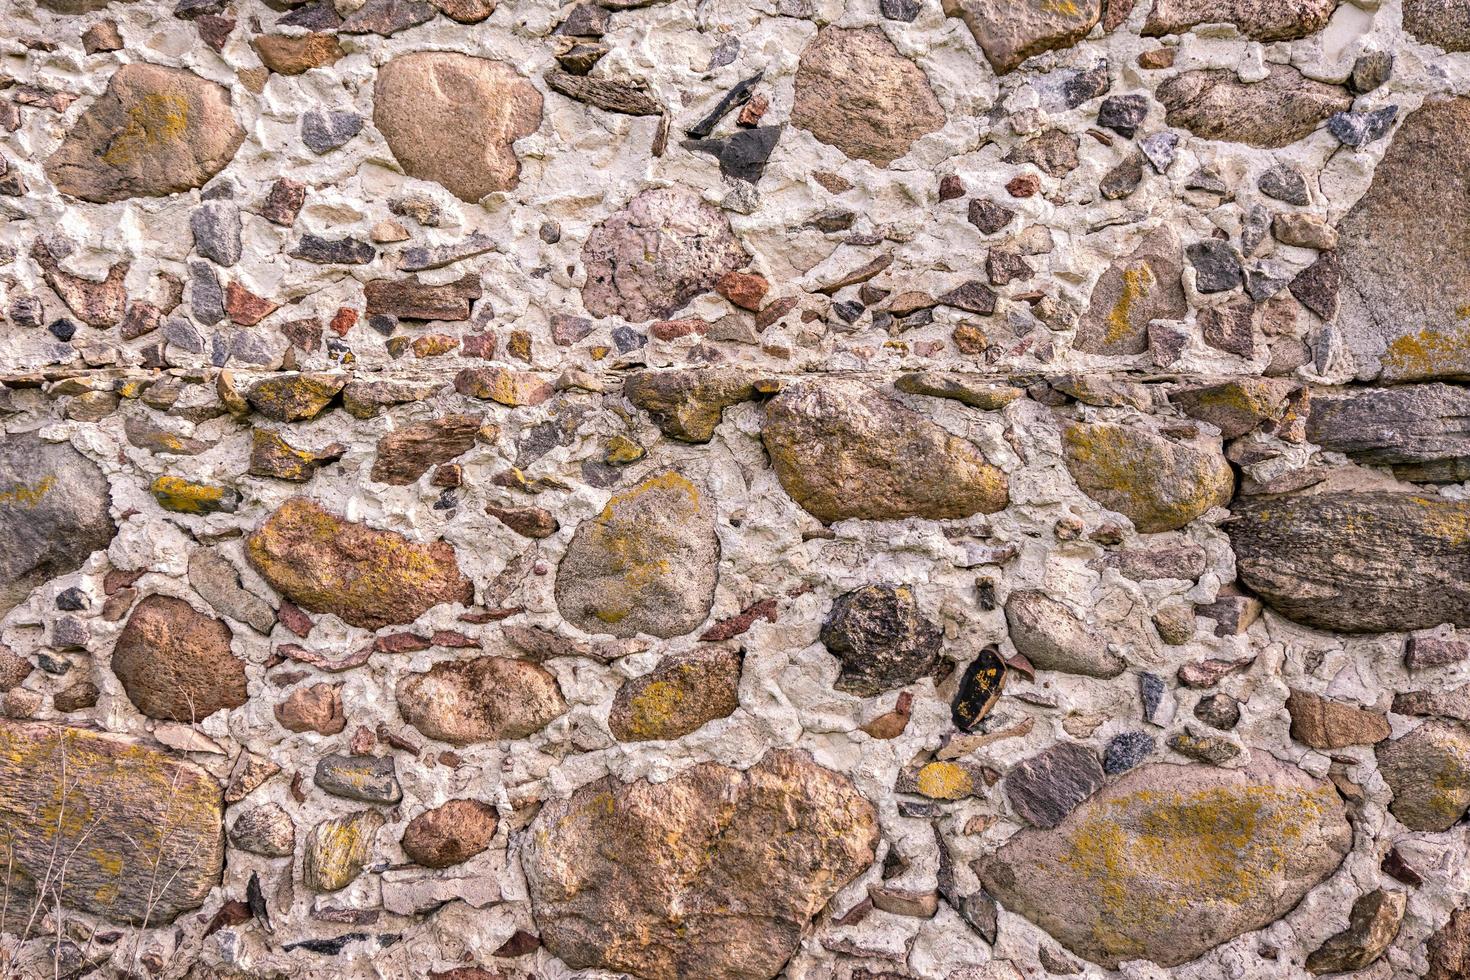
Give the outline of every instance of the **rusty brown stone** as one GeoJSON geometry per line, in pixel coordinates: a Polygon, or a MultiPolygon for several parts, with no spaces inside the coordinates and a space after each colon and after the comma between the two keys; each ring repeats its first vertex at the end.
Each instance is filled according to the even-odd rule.
{"type": "Polygon", "coordinates": [[[215,712],[239,707],[247,701],[245,666],[230,650],[232,632],[224,622],[199,612],[183,599],[154,594],[143,599],[134,608],[112,651],[111,665],[133,704],[148,717],[188,723],[202,720],[215,712]]]}

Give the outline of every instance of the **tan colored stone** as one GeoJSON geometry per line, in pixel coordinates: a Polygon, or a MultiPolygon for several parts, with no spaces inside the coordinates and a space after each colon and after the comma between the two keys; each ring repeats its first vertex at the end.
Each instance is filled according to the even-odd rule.
{"type": "Polygon", "coordinates": [[[419,814],[409,821],[400,842],[405,854],[416,863],[429,868],[441,869],[460,864],[488,849],[496,832],[499,815],[494,807],[479,800],[457,799],[419,814]]]}
{"type": "Polygon", "coordinates": [[[110,78],[107,88],[77,120],[62,143],[46,162],[46,173],[61,193],[90,202],[105,203],[143,196],[165,196],[201,186],[227,166],[244,140],[245,131],[235,119],[227,89],[183,69],[135,63],[121,66],[110,78]]]}
{"type": "Polygon", "coordinates": [[[374,850],[374,838],[386,821],[380,813],[369,809],[346,816],[325,820],[313,827],[306,839],[302,864],[302,881],[307,887],[320,892],[337,891],[352,883],[360,874],[374,850]]]}
{"type": "Polygon", "coordinates": [[[960,18],[965,23],[997,75],[1005,75],[1015,70],[1029,57],[1048,51],[1070,47],[1083,39],[1102,16],[1102,0],[1068,0],[1060,3],[1055,0],[942,0],[945,16],[960,18]]]}
{"type": "Polygon", "coordinates": [[[225,623],[199,612],[183,599],[154,594],[142,600],[134,608],[112,651],[111,666],[137,710],[150,717],[188,723],[201,721],[217,711],[243,706],[248,697],[244,662],[231,653],[232,632],[225,623]]]}
{"type": "Polygon", "coordinates": [[[1257,41],[1276,41],[1303,38],[1320,31],[1327,23],[1339,0],[1155,0],[1142,32],[1145,37],[1184,33],[1198,24],[1224,22],[1234,24],[1243,35],[1257,41]]]}
{"type": "Polygon", "coordinates": [[[580,789],[569,799],[548,801],[528,830],[524,864],[535,918],[546,948],[573,969],[593,967],[632,974],[646,980],[682,980],[689,977],[774,978],[797,949],[808,922],[841,887],[870,865],[878,839],[876,812],[846,777],[817,766],[804,753],[773,751],[744,773],[715,763],[700,764],[663,783],[621,783],[610,776],[580,789]]]}
{"type": "Polygon", "coordinates": [[[737,650],[717,647],[700,649],[690,653],[667,657],[650,672],[626,682],[615,696],[609,716],[609,727],[618,741],[629,742],[679,738],[714,720],[730,716],[739,706],[738,690],[742,658],[737,650]]]}
{"type": "Polygon", "coordinates": [[[378,530],[341,519],[305,498],[293,498],[279,507],[262,526],[247,538],[245,552],[250,563],[274,589],[308,611],[334,614],[349,624],[370,629],[412,622],[429,609],[443,602],[468,604],[473,598],[473,585],[460,570],[453,548],[443,540],[421,545],[395,532],[378,530]]]}
{"type": "Polygon", "coordinates": [[[1457,823],[1470,807],[1470,734],[1461,726],[1431,720],[1401,737],[1379,746],[1376,751],[1380,772],[1394,794],[1389,810],[1403,825],[1414,831],[1443,832],[1457,823]]]}
{"type": "Polygon", "coordinates": [[[818,32],[801,53],[795,81],[795,99],[791,113],[792,123],[851,157],[884,167],[908,153],[914,141],[945,126],[946,116],[923,71],[913,61],[903,57],[879,28],[846,29],[828,25],[818,32]]]}
{"type": "Polygon", "coordinates": [[[539,665],[510,657],[485,656],[461,661],[442,661],[425,672],[407,675],[398,684],[396,695],[400,711],[407,722],[429,737],[457,745],[488,741],[521,739],[535,733],[568,710],[554,676],[539,665]]]}
{"type": "Polygon", "coordinates": [[[1068,423],[1063,430],[1063,449],[1066,466],[1081,490],[1107,508],[1127,516],[1142,533],[1178,530],[1215,507],[1229,506],[1234,490],[1234,473],[1218,447],[1206,448],[1172,441],[1142,428],[1106,423],[1068,423]]]}
{"type": "Polygon", "coordinates": [[[1293,689],[1285,704],[1291,719],[1291,737],[1316,749],[1332,750],[1354,745],[1374,744],[1389,738],[1391,731],[1384,713],[1330,700],[1309,692],[1293,689]]]}
{"type": "Polygon", "coordinates": [[[1101,275],[1093,289],[1086,312],[1079,323],[1074,348],[1085,353],[1117,355],[1138,354],[1148,350],[1148,324],[1155,319],[1183,319],[1189,310],[1181,280],[1182,272],[1181,247],[1176,235],[1169,227],[1162,227],[1145,236],[1131,254],[1112,263],[1101,275]]]}
{"type": "Polygon", "coordinates": [[[511,144],[536,131],[542,120],[542,97],[532,84],[507,63],[450,52],[422,51],[399,55],[379,69],[374,90],[374,121],[406,175],[438,182],[461,199],[474,202],[493,192],[515,189],[519,181],[520,164],[511,144]]]}

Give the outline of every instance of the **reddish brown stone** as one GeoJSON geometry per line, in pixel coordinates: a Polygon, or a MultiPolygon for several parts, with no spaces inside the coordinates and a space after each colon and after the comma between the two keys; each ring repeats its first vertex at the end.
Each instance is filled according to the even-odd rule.
{"type": "Polygon", "coordinates": [[[103,328],[114,326],[122,322],[128,302],[124,281],[130,267],[128,261],[111,265],[105,280],[97,282],[67,273],[60,267],[60,257],[55,257],[43,240],[38,238],[32,248],[31,254],[46,281],[78,319],[94,327],[103,328]]]}
{"type": "Polygon", "coordinates": [[[1012,179],[1006,185],[1007,190],[1014,198],[1025,198],[1033,196],[1041,191],[1040,178],[1034,174],[1022,174],[1012,179]]]}
{"type": "Polygon", "coordinates": [[[135,707],[150,718],[187,722],[198,722],[215,712],[242,706],[248,698],[244,663],[230,652],[231,630],[224,622],[202,614],[182,599],[154,594],[137,603],[112,652],[111,665],[135,707]]]}
{"type": "Polygon", "coordinates": [[[464,368],[456,376],[454,384],[457,391],[464,395],[513,407],[538,405],[550,398],[554,393],[554,388],[548,381],[533,373],[496,367],[464,368]]]}
{"type": "Polygon", "coordinates": [[[346,722],[341,693],[342,685],[320,683],[296,689],[283,701],[274,706],[275,717],[282,726],[290,731],[299,733],[313,731],[323,735],[333,735],[345,730],[346,722]]]}
{"type": "Polygon", "coordinates": [[[364,285],[367,316],[386,315],[413,320],[465,321],[469,319],[472,303],[481,297],[482,289],[478,273],[467,273],[462,279],[440,285],[423,284],[416,275],[401,279],[374,279],[364,285]]]}
{"type": "Polygon", "coordinates": [[[485,511],[490,516],[495,518],[517,533],[526,537],[538,539],[549,537],[559,529],[559,523],[549,511],[536,507],[502,507],[492,503],[486,505],[485,511]]]}
{"type": "Polygon", "coordinates": [[[760,311],[761,302],[769,289],[769,284],[763,276],[746,272],[733,271],[725,274],[716,283],[716,291],[734,305],[750,311],[760,311]]]}
{"type": "Polygon", "coordinates": [[[568,710],[553,674],[528,661],[499,656],[486,656],[472,659],[437,663],[426,672],[411,674],[399,681],[396,693],[399,709],[406,721],[425,735],[454,745],[523,738],[535,733],[568,710]]]}
{"type": "Polygon", "coordinates": [[[257,295],[236,282],[232,282],[227,285],[225,292],[225,309],[231,321],[240,326],[254,326],[279,308],[278,304],[257,295]]]}
{"type": "Polygon", "coordinates": [[[315,68],[327,67],[344,57],[345,53],[334,35],[325,33],[310,33],[302,36],[266,35],[254,37],[251,42],[262,62],[270,71],[285,75],[298,75],[315,68]]]}
{"type": "Polygon", "coordinates": [[[450,801],[437,808],[420,813],[408,823],[400,842],[405,854],[416,863],[430,868],[441,869],[462,863],[488,849],[496,832],[499,815],[494,807],[478,800],[460,799],[450,801]]]}
{"type": "Polygon", "coordinates": [[[304,203],[306,190],[306,184],[282,176],[275,181],[262,207],[262,215],[270,221],[284,227],[292,227],[304,203]]]}
{"type": "Polygon", "coordinates": [[[478,415],[449,415],[440,418],[412,424],[384,435],[377,443],[377,455],[371,471],[371,479],[397,487],[411,484],[432,467],[449,461],[463,454],[474,445],[482,420],[478,415]]]}

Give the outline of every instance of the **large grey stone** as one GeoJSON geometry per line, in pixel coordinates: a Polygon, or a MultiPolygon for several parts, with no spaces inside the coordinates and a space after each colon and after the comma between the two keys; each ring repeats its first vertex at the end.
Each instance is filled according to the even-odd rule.
{"type": "Polygon", "coordinates": [[[1232,937],[1266,926],[1291,910],[1312,888],[1333,872],[1350,849],[1354,835],[1333,785],[1259,753],[1247,768],[1226,770],[1211,766],[1151,765],[1132,770],[1074,810],[1055,830],[1023,829],[975,867],[987,891],[1008,909],[1031,920],[1072,952],[1112,970],[1128,959],[1146,959],[1165,967],[1179,966],[1232,937]]]}
{"type": "Polygon", "coordinates": [[[1437,382],[1384,388],[1318,389],[1312,393],[1307,424],[1307,439],[1325,449],[1346,454],[1360,463],[1392,466],[1401,478],[1429,482],[1459,482],[1470,477],[1470,390],[1437,382]]]}
{"type": "Polygon", "coordinates": [[[1313,34],[1325,27],[1339,0],[1155,0],[1142,32],[1146,36],[1181,34],[1198,24],[1227,22],[1236,26],[1245,36],[1258,41],[1292,40],[1313,34]]]}
{"type": "Polygon", "coordinates": [[[70,573],[82,565],[94,551],[107,548],[117,531],[111,516],[109,484],[99,467],[68,444],[46,442],[33,433],[0,436],[0,617],[25,599],[35,587],[56,576],[70,573]]]}
{"type": "Polygon", "coordinates": [[[1284,147],[1309,135],[1334,113],[1348,111],[1352,99],[1344,88],[1307,79],[1293,67],[1272,64],[1268,78],[1255,83],[1241,83],[1233,69],[1211,69],[1187,71],[1166,80],[1155,93],[1166,108],[1168,125],[1180,127],[1207,139],[1244,143],[1265,148],[1284,147]]]}
{"type": "Polygon", "coordinates": [[[1122,657],[1109,651],[1107,641],[1061,602],[1038,590],[1017,590],[1006,600],[1005,613],[1010,638],[1017,650],[1039,669],[1104,678],[1115,677],[1123,671],[1125,663],[1122,657]]]}

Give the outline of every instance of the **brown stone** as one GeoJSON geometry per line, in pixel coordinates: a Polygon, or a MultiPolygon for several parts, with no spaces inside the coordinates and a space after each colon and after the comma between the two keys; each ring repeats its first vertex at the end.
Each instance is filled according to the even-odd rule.
{"type": "Polygon", "coordinates": [[[335,614],[347,623],[372,630],[388,625],[411,623],[430,608],[444,602],[470,604],[474,585],[461,573],[452,547],[444,541],[419,544],[395,532],[377,530],[341,519],[305,498],[293,498],[279,507],[262,526],[247,538],[245,552],[250,563],[275,589],[303,608],[313,612],[335,614]]]}
{"type": "Polygon", "coordinates": [[[1003,510],[1008,502],[1006,474],[987,462],[978,447],[857,381],[832,379],[792,384],[768,404],[762,439],[783,488],[802,508],[826,523],[848,519],[899,520],[909,517],[955,519],[1003,510]]]}
{"type": "Polygon", "coordinates": [[[244,662],[230,653],[231,631],[224,622],[202,614],[182,599],[154,594],[142,600],[134,608],[112,651],[111,666],[137,710],[150,717],[188,723],[202,720],[215,712],[239,707],[248,700],[244,662]]]}
{"type": "Polygon", "coordinates": [[[306,451],[292,446],[277,432],[264,429],[257,429],[252,432],[252,447],[248,471],[250,475],[270,477],[303,483],[310,479],[320,466],[338,459],[345,453],[346,447],[339,443],[334,443],[316,452],[306,451]]]}
{"type": "Polygon", "coordinates": [[[1067,468],[1083,492],[1107,508],[1127,516],[1143,534],[1180,529],[1213,508],[1229,506],[1234,490],[1234,473],[1218,447],[1176,442],[1140,427],[1103,423],[1068,423],[1063,430],[1063,451],[1067,468]]]}
{"type": "Polygon", "coordinates": [[[343,685],[319,683],[310,686],[297,688],[283,701],[274,706],[274,713],[277,720],[287,730],[298,733],[312,731],[325,735],[333,735],[345,730],[346,722],[341,693],[343,685]]]}
{"type": "Polygon", "coordinates": [[[1085,353],[1119,355],[1138,354],[1148,350],[1148,324],[1155,319],[1183,319],[1189,309],[1181,281],[1183,271],[1180,242],[1171,229],[1163,226],[1145,236],[1129,255],[1112,263],[1102,274],[1093,289],[1087,310],[1079,323],[1074,348],[1085,353]]]}
{"type": "Polygon", "coordinates": [[[1470,907],[1453,910],[1447,923],[1428,940],[1427,949],[1429,968],[1423,980],[1461,980],[1470,974],[1470,907]]]}
{"type": "Polygon", "coordinates": [[[1463,726],[1439,721],[1429,721],[1401,737],[1378,746],[1375,751],[1380,773],[1393,793],[1389,810],[1403,825],[1413,831],[1442,832],[1450,829],[1464,816],[1470,804],[1470,735],[1463,726]]]}
{"type": "Polygon", "coordinates": [[[1267,79],[1253,83],[1240,82],[1233,69],[1209,69],[1184,72],[1165,81],[1155,93],[1167,110],[1166,120],[1170,126],[1180,127],[1206,139],[1232,141],[1267,148],[1284,147],[1311,134],[1332,114],[1349,110],[1352,99],[1344,88],[1307,79],[1297,69],[1284,65],[1271,65],[1267,79]]]}
{"type": "Polygon", "coordinates": [[[723,212],[682,187],[644,190],[594,229],[583,246],[582,259],[587,276],[581,295],[586,308],[596,317],[619,316],[634,322],[665,319],[684,308],[695,297],[715,287],[721,277],[748,264],[749,258],[735,237],[723,212]]]}
{"type": "Polygon", "coordinates": [[[689,443],[705,443],[711,440],[725,408],[756,397],[756,376],[741,369],[713,367],[709,368],[660,371],[641,371],[629,375],[624,382],[623,393],[633,404],[650,413],[665,435],[689,443]]]}
{"type": "Polygon", "coordinates": [[[398,55],[379,69],[374,90],[374,122],[407,175],[440,183],[462,200],[474,202],[493,192],[515,189],[519,181],[520,165],[511,144],[537,130],[542,120],[542,97],[532,84],[507,63],[450,52],[422,51],[398,55]]]}
{"type": "Polygon", "coordinates": [[[434,466],[448,462],[465,453],[474,445],[482,423],[480,416],[464,415],[447,415],[440,418],[410,424],[386,434],[378,440],[376,457],[370,474],[372,480],[401,487],[412,483],[434,466]]]}
{"type": "Polygon", "coordinates": [[[621,783],[610,776],[580,789],[569,799],[548,801],[528,830],[525,865],[533,912],[546,948],[573,969],[595,967],[654,980],[680,980],[687,977],[774,978],[797,949],[809,921],[841,887],[870,865],[878,839],[876,812],[845,777],[819,767],[803,753],[774,750],[745,772],[706,761],[663,783],[621,783]]]}
{"type": "Polygon", "coordinates": [[[478,800],[457,799],[421,813],[410,820],[399,843],[410,860],[425,867],[440,869],[460,864],[488,849],[496,832],[499,815],[494,807],[478,800]]]}
{"type": "Polygon", "coordinates": [[[350,376],[344,373],[314,373],[310,374],[282,374],[261,380],[251,387],[245,396],[252,408],[269,419],[280,422],[292,422],[314,418],[328,407],[346,384],[350,376]]]}
{"type": "Polygon", "coordinates": [[[454,378],[455,388],[460,394],[512,407],[540,405],[556,392],[552,384],[536,373],[498,367],[463,368],[454,378]]]}
{"type": "Polygon", "coordinates": [[[875,27],[852,29],[824,26],[802,50],[796,76],[791,121],[796,126],[809,131],[817,140],[836,147],[848,156],[885,167],[908,152],[918,139],[945,126],[946,116],[923,71],[914,62],[904,57],[882,31],[875,27]]]}
{"type": "Polygon", "coordinates": [[[66,906],[116,922],[161,926],[202,905],[219,882],[225,854],[220,784],[200,767],[125,737],[47,724],[0,722],[0,826],[6,827],[8,880],[3,927],[7,932],[24,933],[36,902],[50,903],[56,894],[66,906]],[[38,895],[34,882],[47,882],[46,895],[38,895]],[[65,855],[65,874],[58,867],[58,855],[65,855]]]}
{"type": "Polygon", "coordinates": [[[298,75],[312,69],[328,67],[346,55],[335,35],[323,33],[310,33],[298,36],[274,35],[261,35],[250,40],[262,62],[270,71],[285,75],[298,75]]]}
{"type": "Polygon", "coordinates": [[[1291,719],[1291,737],[1318,750],[1333,750],[1349,746],[1374,744],[1390,737],[1391,730],[1383,713],[1327,699],[1309,692],[1293,689],[1285,704],[1291,719]]]}
{"type": "Polygon", "coordinates": [[[1048,51],[1070,47],[1083,39],[1102,16],[1102,0],[1079,0],[1059,4],[1051,0],[943,0],[942,7],[947,16],[960,18],[967,26],[996,74],[1003,75],[1015,71],[1028,57],[1048,51]]]}
{"type": "Polygon", "coordinates": [[[121,66],[109,80],[107,88],[75,122],[63,142],[46,162],[46,173],[60,192],[89,202],[106,203],[141,196],[165,196],[201,186],[230,163],[246,134],[234,117],[227,89],[183,69],[135,63],[121,66]]]}
{"type": "Polygon", "coordinates": [[[1325,27],[1339,0],[1209,0],[1155,0],[1142,32],[1144,36],[1160,36],[1185,33],[1198,24],[1227,22],[1236,26],[1242,34],[1254,40],[1266,42],[1304,38],[1325,27]]]}
{"type": "Polygon", "coordinates": [[[1355,900],[1347,928],[1331,937],[1306,959],[1306,968],[1316,975],[1364,970],[1381,958],[1398,934],[1407,904],[1407,896],[1405,892],[1377,889],[1355,900]]]}
{"type": "Polygon", "coordinates": [[[130,268],[130,262],[121,262],[111,265],[105,278],[99,282],[65,272],[44,241],[37,237],[30,253],[39,267],[46,282],[57,294],[76,317],[86,324],[100,328],[115,326],[124,321],[128,299],[124,280],[130,268]]]}
{"type": "Polygon", "coordinates": [[[1404,29],[1419,41],[1437,46],[1448,52],[1459,52],[1470,51],[1470,10],[1455,0],[1404,0],[1402,19],[1404,29]]]}
{"type": "Polygon", "coordinates": [[[667,657],[649,673],[628,681],[617,691],[609,716],[609,727],[618,741],[629,742],[679,738],[714,720],[730,716],[739,706],[738,690],[742,658],[737,650],[717,647],[700,649],[690,653],[667,657]]]}
{"type": "Polygon", "coordinates": [[[386,315],[412,320],[467,321],[470,317],[472,303],[482,296],[482,288],[479,275],[471,271],[459,280],[437,285],[422,283],[417,275],[399,279],[373,279],[364,284],[367,316],[386,315]]]}
{"type": "Polygon", "coordinates": [[[486,514],[494,518],[522,536],[537,539],[548,538],[560,529],[560,524],[553,514],[543,508],[530,506],[516,507],[504,507],[490,502],[485,508],[486,514]]]}
{"type": "Polygon", "coordinates": [[[554,677],[543,668],[528,661],[498,656],[487,656],[459,661],[441,661],[425,672],[407,675],[397,685],[396,698],[404,719],[428,737],[456,745],[466,745],[478,742],[521,739],[536,733],[568,709],[554,677]]]}

